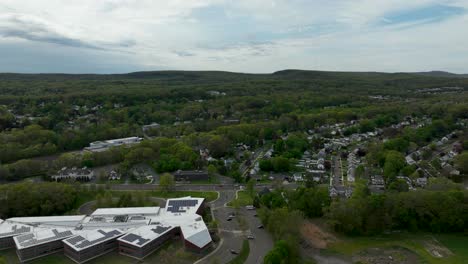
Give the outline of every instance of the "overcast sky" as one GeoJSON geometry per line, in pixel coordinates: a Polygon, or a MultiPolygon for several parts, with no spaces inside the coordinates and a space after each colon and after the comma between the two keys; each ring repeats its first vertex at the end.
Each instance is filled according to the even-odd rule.
{"type": "Polygon", "coordinates": [[[118,73],[145,70],[222,70],[242,72],[271,72],[284,69],[336,70],[345,71],[418,71],[441,70],[468,74],[468,0],[235,0],[0,0],[0,72],[118,73]]]}

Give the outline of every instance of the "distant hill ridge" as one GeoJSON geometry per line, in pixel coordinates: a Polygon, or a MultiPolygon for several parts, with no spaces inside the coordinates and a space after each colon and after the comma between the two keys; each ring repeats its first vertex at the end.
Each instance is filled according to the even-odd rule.
{"type": "Polygon", "coordinates": [[[174,70],[162,71],[143,71],[118,74],[75,74],[53,73],[24,74],[22,73],[0,73],[0,80],[20,80],[31,79],[35,80],[42,79],[95,79],[99,80],[132,79],[155,79],[172,81],[175,80],[187,80],[210,79],[214,80],[221,79],[225,80],[243,78],[260,78],[264,77],[293,78],[303,78],[308,79],[312,78],[329,77],[369,78],[382,77],[390,77],[388,78],[411,76],[441,77],[458,78],[468,78],[468,74],[457,74],[441,71],[417,72],[397,72],[393,73],[379,72],[355,72],[333,71],[300,70],[292,69],[287,69],[268,74],[243,73],[222,71],[178,71],[174,70]]]}

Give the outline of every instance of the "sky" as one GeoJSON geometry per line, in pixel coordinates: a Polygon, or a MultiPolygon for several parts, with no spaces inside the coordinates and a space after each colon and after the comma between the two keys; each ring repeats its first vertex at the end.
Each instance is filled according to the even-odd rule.
{"type": "Polygon", "coordinates": [[[41,73],[119,73],[154,70],[215,70],[258,73],[267,73],[287,69],[342,71],[367,71],[406,72],[440,70],[468,74],[468,0],[120,0],[0,0],[0,72],[41,73]]]}

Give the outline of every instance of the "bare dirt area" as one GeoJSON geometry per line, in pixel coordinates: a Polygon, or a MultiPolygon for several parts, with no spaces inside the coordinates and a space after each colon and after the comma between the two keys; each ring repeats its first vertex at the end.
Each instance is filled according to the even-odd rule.
{"type": "Polygon", "coordinates": [[[302,236],[301,251],[301,255],[307,258],[314,259],[316,263],[337,264],[350,264],[351,261],[340,256],[337,255],[323,254],[324,249],[327,249],[328,245],[332,243],[338,242],[339,240],[336,236],[326,230],[326,228],[322,228],[320,224],[309,221],[304,221],[300,231],[302,236]]]}
{"type": "Polygon", "coordinates": [[[353,262],[357,262],[365,264],[396,264],[394,263],[403,264],[409,264],[420,263],[421,261],[419,256],[411,251],[407,249],[399,247],[392,247],[390,248],[368,248],[356,254],[352,258],[353,262]]]}
{"type": "Polygon", "coordinates": [[[431,240],[427,240],[423,242],[422,243],[426,251],[432,255],[433,257],[440,258],[444,258],[453,255],[453,252],[452,252],[446,247],[440,243],[434,238],[429,239],[431,240]]]}
{"type": "Polygon", "coordinates": [[[338,239],[332,234],[326,231],[322,228],[316,224],[306,220],[301,228],[301,234],[307,244],[308,244],[312,247],[319,249],[325,249],[330,243],[334,243],[338,241],[338,239]]]}

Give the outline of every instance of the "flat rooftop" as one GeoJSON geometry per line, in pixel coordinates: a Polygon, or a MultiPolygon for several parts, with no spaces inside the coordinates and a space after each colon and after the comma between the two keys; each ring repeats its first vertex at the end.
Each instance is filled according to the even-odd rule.
{"type": "Polygon", "coordinates": [[[125,233],[120,230],[116,229],[94,229],[96,230],[83,231],[78,234],[80,235],[73,236],[63,240],[64,243],[72,248],[76,251],[81,251],[85,249],[89,248],[93,246],[110,240],[123,235],[125,233]]]}
{"type": "Polygon", "coordinates": [[[118,239],[120,241],[133,245],[137,247],[142,247],[177,227],[169,225],[162,224],[155,225],[149,225],[140,227],[126,234],[118,239]]]}
{"type": "Polygon", "coordinates": [[[59,228],[35,228],[32,232],[25,234],[20,235],[13,238],[17,249],[19,250],[36,246],[44,244],[51,242],[65,239],[74,235],[74,231],[69,229],[59,228]]]}
{"type": "Polygon", "coordinates": [[[27,217],[17,217],[6,219],[10,222],[20,223],[34,225],[50,225],[68,227],[73,227],[79,224],[86,216],[87,215],[73,215],[69,216],[49,216],[27,217]]]}
{"type": "Polygon", "coordinates": [[[125,208],[101,208],[94,211],[91,215],[91,216],[95,216],[126,215],[158,215],[160,211],[160,207],[129,207],[125,208]]]}
{"type": "Polygon", "coordinates": [[[31,231],[33,227],[27,225],[9,222],[7,221],[2,221],[2,223],[0,223],[0,238],[11,237],[30,232],[31,231]]]}
{"type": "Polygon", "coordinates": [[[192,214],[196,214],[202,204],[204,200],[204,198],[181,197],[182,198],[176,198],[168,199],[166,203],[165,212],[166,215],[178,216],[182,216],[192,214]]]}
{"type": "Polygon", "coordinates": [[[0,222],[0,237],[12,237],[18,250],[41,245],[56,241],[61,241],[78,251],[97,245],[108,240],[115,239],[138,247],[142,247],[152,241],[177,228],[181,231],[183,238],[188,242],[202,249],[212,241],[209,231],[201,216],[196,214],[204,202],[204,198],[182,197],[167,200],[165,208],[157,207],[104,208],[97,209],[89,216],[82,215],[68,216],[20,217],[11,218],[0,222]]]}

